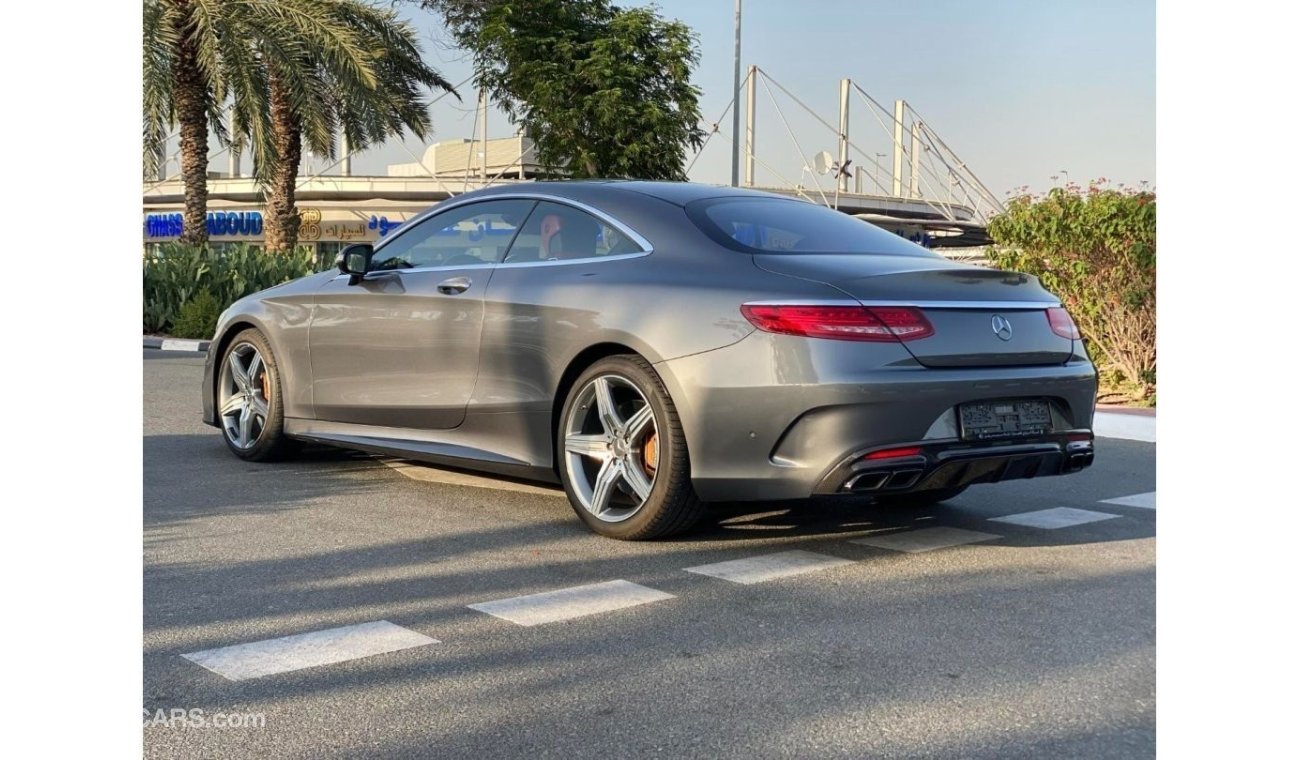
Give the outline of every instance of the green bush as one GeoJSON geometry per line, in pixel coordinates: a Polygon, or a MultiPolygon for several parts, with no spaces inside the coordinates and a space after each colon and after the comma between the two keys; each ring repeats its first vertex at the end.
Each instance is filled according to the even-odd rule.
{"type": "Polygon", "coordinates": [[[162,245],[155,255],[145,255],[143,263],[143,328],[146,333],[165,333],[173,329],[181,314],[182,307],[205,291],[216,301],[218,313],[244,296],[315,272],[315,259],[310,249],[302,248],[290,254],[269,254],[258,248],[244,244],[231,245],[220,251],[202,247],[168,243],[162,245]]]}
{"type": "Polygon", "coordinates": [[[998,267],[1034,275],[1069,308],[1101,373],[1103,392],[1144,403],[1154,402],[1156,383],[1156,212],[1154,191],[1106,188],[1102,179],[1082,188],[1074,184],[1037,196],[1023,194],[1011,200],[1005,213],[992,219],[987,229],[995,242],[988,257],[998,267]]]}
{"type": "Polygon", "coordinates": [[[219,315],[224,308],[209,291],[203,290],[182,305],[170,333],[179,338],[211,338],[214,334],[219,315]]]}

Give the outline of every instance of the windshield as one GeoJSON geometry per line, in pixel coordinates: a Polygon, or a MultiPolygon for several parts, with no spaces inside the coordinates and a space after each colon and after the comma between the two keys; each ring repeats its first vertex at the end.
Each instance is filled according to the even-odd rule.
{"type": "Polygon", "coordinates": [[[748,253],[801,254],[849,253],[933,257],[937,255],[892,233],[841,212],[803,201],[774,198],[719,198],[693,202],[685,207],[689,217],[707,235],[727,247],[748,253]]]}

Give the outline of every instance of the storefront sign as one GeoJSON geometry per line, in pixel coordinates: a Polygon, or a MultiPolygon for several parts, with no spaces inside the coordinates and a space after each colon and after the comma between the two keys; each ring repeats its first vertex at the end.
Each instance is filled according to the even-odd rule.
{"type": "Polygon", "coordinates": [[[367,226],[363,221],[349,222],[338,221],[324,224],[325,235],[330,239],[345,242],[368,239],[367,226]]]}
{"type": "MultiPolygon", "coordinates": [[[[243,235],[247,236],[260,235],[263,230],[263,218],[260,212],[253,211],[229,212],[218,211],[208,213],[206,219],[208,234],[213,237],[243,235]]],[[[150,238],[167,238],[180,236],[183,230],[183,215],[178,212],[168,214],[147,214],[145,218],[145,235],[150,238]]]]}
{"type": "Polygon", "coordinates": [[[300,224],[297,238],[301,241],[318,241],[321,237],[321,224],[322,215],[319,208],[306,207],[299,209],[299,216],[300,224]]]}
{"type": "Polygon", "coordinates": [[[403,222],[390,222],[386,216],[377,216],[371,215],[367,224],[367,227],[372,230],[378,230],[380,237],[384,237],[391,231],[400,226],[403,222]]]}

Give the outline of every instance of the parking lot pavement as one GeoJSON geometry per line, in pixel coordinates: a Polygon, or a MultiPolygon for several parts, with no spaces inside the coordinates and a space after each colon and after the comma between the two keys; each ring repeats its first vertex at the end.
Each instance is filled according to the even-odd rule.
{"type": "Polygon", "coordinates": [[[488,489],[469,476],[329,450],[311,450],[295,461],[266,466],[238,461],[197,415],[201,356],[144,352],[144,685],[145,750],[150,757],[501,756],[601,757],[658,754],[698,757],[1141,757],[1155,755],[1155,445],[1100,439],[1095,466],[1075,476],[976,487],[944,506],[909,511],[838,502],[721,506],[694,534],[670,541],[629,544],[596,537],[582,528],[558,490],[497,481],[488,489]],[[202,710],[202,717],[164,721],[175,710],[202,710]],[[237,728],[212,725],[217,714],[236,717],[237,728]]]}

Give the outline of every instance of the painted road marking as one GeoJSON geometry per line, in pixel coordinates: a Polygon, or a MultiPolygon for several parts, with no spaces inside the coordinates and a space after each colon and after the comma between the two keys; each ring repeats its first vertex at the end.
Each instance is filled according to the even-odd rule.
{"type": "Polygon", "coordinates": [[[201,342],[196,340],[164,339],[161,343],[160,350],[169,350],[196,352],[200,351],[201,342]]]}
{"type": "Polygon", "coordinates": [[[565,497],[565,492],[558,486],[534,485],[472,474],[406,460],[385,458],[381,460],[384,464],[409,478],[425,482],[476,487],[518,492],[539,495],[565,497]]]}
{"type": "Polygon", "coordinates": [[[784,577],[846,565],[855,564],[850,560],[799,550],[778,553],[687,568],[684,571],[718,578],[740,584],[753,584],[784,577]]]}
{"type": "Polygon", "coordinates": [[[848,543],[865,545],[902,552],[915,553],[1003,538],[999,535],[945,526],[906,531],[852,540],[848,543]]]}
{"type": "Polygon", "coordinates": [[[467,605],[472,609],[524,626],[533,626],[597,614],[673,598],[670,594],[623,580],[615,580],[523,596],[467,605]]]}
{"type": "Polygon", "coordinates": [[[185,654],[181,656],[232,681],[238,681],[352,660],[405,649],[439,643],[434,639],[386,621],[377,621],[185,654]]]}
{"type": "Polygon", "coordinates": [[[1055,529],[1068,527],[1115,518],[1119,515],[1065,507],[1049,509],[1017,514],[994,518],[990,518],[991,521],[1008,523],[1029,527],[1048,529],[1055,529]]]}
{"type": "Polygon", "coordinates": [[[1151,509],[1156,509],[1156,492],[1139,494],[1103,500],[1099,503],[1151,509]]]}

